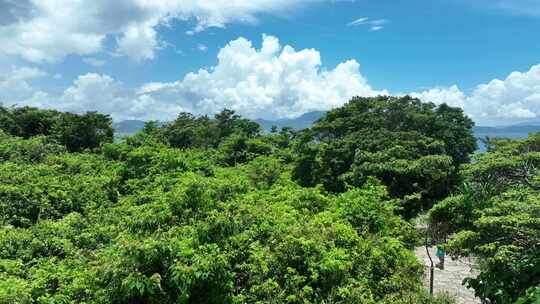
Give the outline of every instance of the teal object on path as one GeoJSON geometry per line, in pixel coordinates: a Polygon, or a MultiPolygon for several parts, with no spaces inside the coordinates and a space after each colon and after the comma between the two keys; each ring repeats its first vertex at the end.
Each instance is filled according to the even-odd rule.
{"type": "Polygon", "coordinates": [[[437,247],[436,256],[440,258],[445,256],[445,252],[443,248],[439,247],[437,247]]]}

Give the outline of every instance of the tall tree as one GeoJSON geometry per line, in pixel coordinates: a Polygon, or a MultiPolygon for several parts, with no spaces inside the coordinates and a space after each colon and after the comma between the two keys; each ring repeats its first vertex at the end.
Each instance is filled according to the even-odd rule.
{"type": "Polygon", "coordinates": [[[463,114],[462,110],[445,105],[437,106],[431,103],[424,103],[417,99],[408,96],[402,97],[379,96],[374,98],[355,97],[344,106],[330,111],[313,125],[311,130],[304,132],[312,138],[305,142],[318,145],[315,150],[307,144],[300,145],[299,154],[294,176],[300,184],[311,186],[320,183],[328,190],[334,192],[343,192],[350,186],[361,186],[369,176],[375,176],[384,182],[393,196],[401,199],[407,216],[412,216],[421,209],[429,208],[433,202],[447,195],[457,181],[456,168],[469,161],[469,154],[476,149],[476,142],[472,132],[473,122],[463,114]]]}
{"type": "Polygon", "coordinates": [[[185,149],[194,147],[203,148],[217,148],[226,139],[234,134],[240,134],[249,138],[253,137],[260,134],[260,126],[256,123],[237,115],[234,111],[226,109],[215,115],[213,119],[205,115],[197,117],[189,113],[180,113],[175,121],[164,126],[161,130],[162,137],[166,143],[173,147],[185,149]]]}
{"type": "Polygon", "coordinates": [[[114,134],[114,130],[112,126],[112,120],[110,116],[93,112],[87,112],[86,114],[80,115],[69,113],[63,113],[54,124],[51,132],[53,137],[61,144],[65,145],[70,152],[79,152],[86,149],[93,149],[101,147],[102,144],[112,142],[114,134]]]}
{"type": "Polygon", "coordinates": [[[55,120],[60,116],[60,112],[52,110],[40,109],[29,107],[18,107],[10,108],[0,107],[0,128],[7,133],[19,137],[28,138],[39,135],[50,135],[51,130],[55,120]]]}

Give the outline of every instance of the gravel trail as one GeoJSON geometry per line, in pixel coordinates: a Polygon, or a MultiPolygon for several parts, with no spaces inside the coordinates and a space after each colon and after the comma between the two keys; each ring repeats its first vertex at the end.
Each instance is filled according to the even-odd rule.
{"type": "MultiPolygon", "coordinates": [[[[443,292],[447,292],[456,296],[458,304],[469,304],[482,303],[479,299],[474,297],[474,291],[465,287],[461,284],[464,278],[474,276],[475,276],[479,273],[470,266],[474,263],[469,259],[465,258],[461,258],[457,260],[453,260],[447,256],[445,260],[445,269],[441,270],[435,267],[434,276],[434,293],[443,292]]],[[[424,285],[429,289],[429,271],[430,261],[425,249],[425,247],[416,247],[415,252],[418,259],[423,262],[426,268],[424,279],[424,285]]],[[[434,247],[429,250],[434,263],[438,263],[438,259],[435,255],[436,250],[434,247]]]]}

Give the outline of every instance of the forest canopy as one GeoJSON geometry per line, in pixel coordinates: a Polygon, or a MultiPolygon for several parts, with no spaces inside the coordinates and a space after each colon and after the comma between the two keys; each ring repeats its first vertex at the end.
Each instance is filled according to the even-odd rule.
{"type": "Polygon", "coordinates": [[[46,110],[29,107],[12,108],[8,108],[0,106],[0,129],[6,133],[17,137],[28,138],[36,136],[47,136],[52,140],[64,146],[71,152],[78,152],[88,149],[95,149],[100,148],[102,144],[113,141],[114,131],[112,127],[112,120],[110,116],[94,112],[90,112],[80,115],[67,112],[60,112],[53,110],[46,110]]]}
{"type": "Polygon", "coordinates": [[[481,298],[497,303],[531,303],[540,292],[535,271],[539,269],[538,228],[538,135],[525,141],[491,141],[488,154],[474,156],[475,163],[468,163],[475,146],[471,121],[458,108],[421,102],[409,97],[354,98],[344,106],[331,111],[308,129],[296,132],[288,128],[263,133],[257,124],[227,109],[211,117],[181,113],[170,123],[148,122],[140,133],[114,141],[111,117],[93,112],[77,114],[31,108],[0,108],[0,303],[427,303],[448,303],[443,299],[429,296],[422,285],[423,266],[411,250],[418,245],[419,237],[410,219],[437,203],[428,216],[440,234],[457,234],[447,246],[454,256],[473,254],[485,258],[480,277],[467,280],[481,298]],[[503,253],[496,249],[504,238],[503,253]],[[505,220],[509,229],[497,228],[505,220]],[[505,270],[505,280],[495,279],[505,270]]]}
{"type": "Polygon", "coordinates": [[[438,106],[409,97],[395,97],[381,96],[374,98],[356,97],[342,107],[329,111],[326,116],[317,121],[312,128],[305,131],[299,144],[298,155],[299,159],[293,171],[293,177],[300,185],[311,186],[322,184],[326,190],[333,192],[342,192],[351,187],[361,186],[371,176],[377,177],[386,185],[391,196],[400,199],[404,214],[408,219],[422,211],[430,208],[434,202],[448,195],[453,188],[459,181],[457,174],[460,165],[468,162],[470,154],[476,150],[476,140],[472,132],[473,122],[463,114],[462,109],[450,107],[445,104],[438,106]]]}

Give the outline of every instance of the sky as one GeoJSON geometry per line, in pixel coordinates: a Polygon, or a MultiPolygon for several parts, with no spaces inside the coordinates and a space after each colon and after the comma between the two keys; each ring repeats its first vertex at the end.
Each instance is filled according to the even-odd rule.
{"type": "Polygon", "coordinates": [[[410,95],[427,102],[444,103],[459,107],[480,125],[502,125],[540,119],[540,0],[204,0],[0,0],[0,101],[4,106],[23,105],[77,112],[96,111],[110,114],[115,120],[171,120],[180,112],[211,114],[228,107],[247,117],[271,119],[295,117],[310,111],[326,110],[343,105],[353,96],[410,95]]]}

